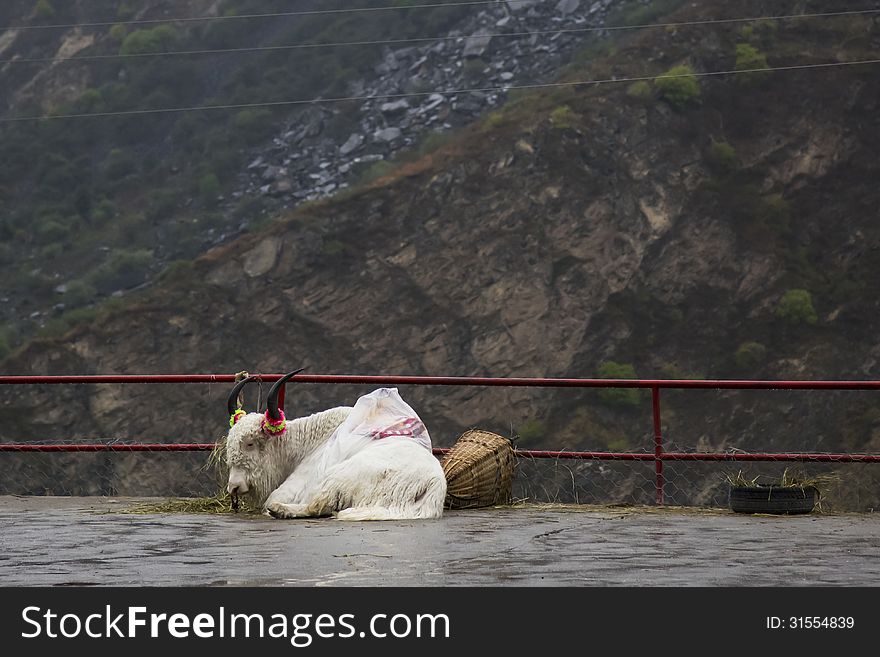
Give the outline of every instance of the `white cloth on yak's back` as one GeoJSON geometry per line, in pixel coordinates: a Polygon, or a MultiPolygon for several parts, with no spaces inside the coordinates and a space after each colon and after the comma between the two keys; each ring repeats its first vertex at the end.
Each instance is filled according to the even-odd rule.
{"type": "Polygon", "coordinates": [[[345,421],[339,426],[328,440],[323,454],[324,464],[339,463],[358,451],[372,441],[396,437],[413,440],[430,451],[433,447],[426,427],[415,411],[402,398],[396,388],[380,388],[359,398],[345,421]]]}

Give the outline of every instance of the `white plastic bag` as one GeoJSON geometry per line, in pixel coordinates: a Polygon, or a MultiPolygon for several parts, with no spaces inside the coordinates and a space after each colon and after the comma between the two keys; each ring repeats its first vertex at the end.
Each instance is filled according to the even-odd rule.
{"type": "Polygon", "coordinates": [[[380,388],[359,398],[348,417],[336,430],[327,443],[324,453],[325,463],[338,463],[355,453],[372,441],[400,437],[415,441],[430,451],[433,447],[426,427],[414,410],[401,398],[397,388],[380,388]]]}

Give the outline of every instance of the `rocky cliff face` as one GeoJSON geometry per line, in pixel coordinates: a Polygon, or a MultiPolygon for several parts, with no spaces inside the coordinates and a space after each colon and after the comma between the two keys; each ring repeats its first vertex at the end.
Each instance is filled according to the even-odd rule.
{"type": "Polygon", "coordinates": [[[18,342],[65,319],[63,314],[151,282],[171,263],[229,241],[284,210],[337,193],[390,170],[395,159],[438,146],[449,133],[504,103],[510,85],[526,85],[549,79],[581,49],[607,40],[606,22],[612,9],[630,4],[621,1],[507,2],[435,11],[433,20],[422,9],[407,20],[403,11],[388,12],[383,26],[376,12],[351,17],[282,15],[274,19],[156,24],[171,17],[304,12],[370,6],[365,2],[331,4],[307,0],[296,5],[197,0],[181,3],[153,0],[132,6],[109,2],[70,2],[56,6],[47,0],[38,11],[31,2],[11,2],[0,9],[0,23],[42,29],[9,29],[0,33],[0,117],[71,114],[154,108],[281,103],[270,110],[257,106],[234,112],[145,114],[125,126],[112,116],[76,124],[80,139],[51,132],[53,124],[24,122],[17,133],[0,123],[0,144],[7,153],[7,168],[0,167],[0,236],[0,268],[9,282],[2,295],[0,341],[18,342]],[[343,103],[316,104],[284,103],[326,97],[361,99],[343,103]],[[153,56],[163,51],[209,51],[200,55],[153,56]],[[86,27],[47,29],[43,26],[76,24],[86,27]],[[328,68],[325,75],[313,72],[320,64],[328,68]],[[239,48],[245,52],[212,52],[239,48]]]}
{"type": "MultiPolygon", "coordinates": [[[[699,103],[673,107],[655,88],[641,94],[624,84],[559,89],[510,102],[495,118],[466,128],[446,146],[355,193],[300,209],[267,229],[215,249],[140,297],[59,339],[32,343],[3,364],[7,373],[279,372],[303,366],[316,373],[593,377],[609,361],[631,365],[641,377],[877,378],[880,371],[875,283],[880,273],[877,112],[880,96],[872,66],[773,73],[747,84],[736,77],[702,79],[699,103]],[[789,306],[790,290],[808,290],[815,319],[789,306]]],[[[880,451],[880,420],[874,395],[858,393],[679,393],[664,396],[664,429],[673,448],[688,450],[880,451]]],[[[472,427],[523,435],[522,446],[575,449],[650,449],[649,400],[567,390],[412,388],[401,392],[423,416],[438,445],[450,445],[461,430],[472,427]]],[[[224,434],[224,390],[214,386],[97,386],[68,388],[5,388],[0,403],[0,438],[5,441],[95,437],[183,441],[211,439],[224,434]]],[[[740,28],[654,31],[638,36],[580,73],[581,80],[633,76],[687,62],[698,71],[731,70],[740,28]]],[[[880,29],[873,17],[784,23],[762,45],[771,66],[860,59],[877,50],[880,29]]],[[[114,491],[179,489],[184,469],[160,471],[135,454],[102,462],[114,491]]],[[[604,465],[582,465],[574,473],[598,500],[603,485],[614,490],[603,499],[641,499],[650,474],[632,476],[604,465]]],[[[719,494],[720,470],[669,467],[679,503],[704,502],[719,494]]],[[[303,413],[354,400],[363,388],[302,385],[289,388],[288,408],[303,413]]],[[[876,476],[852,465],[859,509],[877,503],[876,476]]],[[[697,7],[678,16],[691,20],[705,16],[697,7]]],[[[749,3],[749,9],[760,16],[763,3],[749,3]]]]}

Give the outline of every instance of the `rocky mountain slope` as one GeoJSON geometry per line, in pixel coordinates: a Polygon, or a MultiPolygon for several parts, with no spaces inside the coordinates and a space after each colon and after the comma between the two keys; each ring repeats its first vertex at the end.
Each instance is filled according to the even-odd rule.
{"type": "Polygon", "coordinates": [[[621,0],[545,2],[522,1],[405,10],[407,3],[392,4],[392,11],[355,13],[378,5],[363,1],[300,2],[295,6],[273,0],[173,2],[154,0],[133,5],[90,0],[28,2],[21,0],[0,7],[0,23],[23,28],[3,30],[0,42],[0,118],[62,114],[110,113],[138,109],[234,105],[233,109],[0,124],[0,142],[6,155],[0,167],[0,268],[6,280],[0,312],[0,354],[36,333],[57,334],[76,322],[91,320],[95,304],[153,281],[165,268],[252,229],[284,209],[332,194],[389,171],[397,160],[436,148],[450,132],[505,101],[507,87],[545,79],[589,44],[607,39],[606,21],[641,20],[658,10],[621,0]],[[288,102],[329,97],[377,98],[330,104],[288,102]],[[157,23],[177,16],[202,16],[221,20],[157,23]],[[235,17],[281,13],[272,19],[235,17]],[[355,14],[308,14],[343,9],[355,14]],[[465,94],[444,93],[456,89],[484,90],[465,94]],[[161,52],[197,52],[169,57],[161,52]]]}
{"type": "MultiPolygon", "coordinates": [[[[564,86],[517,97],[431,154],[408,163],[363,189],[300,208],[265,229],[224,244],[62,337],[32,342],[3,362],[7,373],[276,372],[303,366],[316,373],[554,376],[635,375],[646,377],[876,378],[880,375],[876,283],[880,270],[877,109],[876,65],[703,77],[673,88],[662,82],[564,86]]],[[[663,424],[670,446],[684,450],[880,451],[880,419],[875,395],[859,393],[748,393],[680,392],[664,395],[663,424]]],[[[562,74],[573,81],[655,76],[681,64],[700,72],[734,70],[751,48],[772,67],[876,59],[880,46],[880,21],[864,16],[645,30],[617,44],[613,51],[562,74]]],[[[439,445],[450,445],[461,430],[473,426],[521,436],[521,446],[575,449],[650,449],[650,404],[644,396],[563,390],[414,388],[401,390],[422,415],[439,445]]],[[[182,441],[212,439],[224,433],[224,390],[217,386],[97,386],[4,389],[0,407],[0,440],[94,437],[182,441]]],[[[102,480],[81,476],[76,490],[179,490],[188,472],[133,456],[101,458],[102,480]]],[[[608,464],[582,464],[570,472],[576,486],[599,498],[648,501],[650,474],[608,464]]],[[[722,468],[668,466],[679,503],[705,502],[720,494],[722,468]]],[[[353,400],[363,388],[303,385],[290,388],[288,408],[304,413],[353,400]]],[[[841,495],[853,509],[877,504],[877,477],[869,465],[840,468],[853,486],[841,495]]],[[[751,16],[819,10],[821,3],[770,3],[745,1],[736,13],[751,16]]],[[[76,464],[91,456],[44,461],[42,485],[76,464]]],[[[717,18],[717,8],[687,6],[669,18],[678,22],[717,18]]]]}

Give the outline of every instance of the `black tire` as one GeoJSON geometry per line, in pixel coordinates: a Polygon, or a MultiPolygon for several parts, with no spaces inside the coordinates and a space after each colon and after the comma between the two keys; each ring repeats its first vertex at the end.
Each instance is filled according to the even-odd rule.
{"type": "Polygon", "coordinates": [[[814,487],[786,487],[761,486],[757,487],[731,487],[729,500],[731,510],[738,513],[797,514],[809,513],[814,509],[818,496],[818,490],[814,487]]]}

